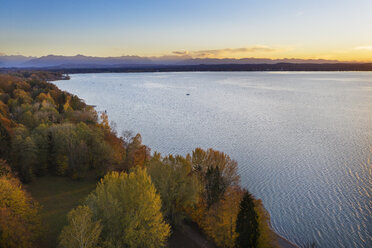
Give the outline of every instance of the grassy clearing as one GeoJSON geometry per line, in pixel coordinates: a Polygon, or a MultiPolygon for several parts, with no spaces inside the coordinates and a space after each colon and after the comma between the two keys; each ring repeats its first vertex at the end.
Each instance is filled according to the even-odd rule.
{"type": "Polygon", "coordinates": [[[96,181],[94,176],[89,177],[82,181],[74,181],[69,178],[52,176],[44,176],[46,177],[37,178],[25,188],[31,193],[32,197],[38,201],[42,206],[41,215],[42,215],[43,225],[42,235],[39,248],[51,248],[57,246],[57,238],[62,228],[66,223],[66,214],[73,208],[80,204],[85,198],[96,186],[96,181]]]}

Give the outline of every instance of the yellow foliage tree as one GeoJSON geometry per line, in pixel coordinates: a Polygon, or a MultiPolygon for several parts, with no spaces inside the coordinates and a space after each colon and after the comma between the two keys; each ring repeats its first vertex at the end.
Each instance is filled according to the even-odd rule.
{"type": "Polygon", "coordinates": [[[71,111],[73,111],[72,107],[70,106],[71,96],[69,95],[67,95],[65,103],[63,106],[63,110],[66,112],[71,111]]]}
{"type": "Polygon", "coordinates": [[[54,99],[52,97],[49,92],[47,93],[40,93],[36,98],[36,99],[38,102],[42,102],[43,104],[47,102],[53,105],[55,105],[54,99]]]}
{"type": "Polygon", "coordinates": [[[235,230],[237,217],[239,210],[240,202],[243,195],[243,191],[238,187],[230,187],[227,191],[222,199],[217,203],[211,206],[207,212],[203,221],[202,226],[204,230],[214,241],[218,247],[231,248],[235,247],[235,240],[238,235],[235,230]]]}
{"type": "Polygon", "coordinates": [[[21,89],[16,89],[13,91],[14,97],[15,98],[17,98],[21,100],[23,104],[24,103],[30,103],[32,102],[32,98],[31,98],[30,94],[21,89]]]}
{"type": "Polygon", "coordinates": [[[255,207],[255,212],[257,213],[258,219],[258,226],[259,232],[258,243],[257,247],[260,248],[269,248],[278,247],[278,245],[276,241],[275,234],[271,227],[270,221],[270,217],[269,213],[265,209],[261,200],[256,200],[254,201],[255,207]]]}
{"type": "Polygon", "coordinates": [[[149,174],[161,197],[162,203],[162,210],[164,215],[172,226],[177,226],[181,224],[185,216],[185,208],[193,206],[198,201],[199,185],[196,176],[191,173],[191,164],[180,156],[173,157],[171,155],[162,159],[157,152],[149,162],[147,166],[149,174]]]}
{"type": "Polygon", "coordinates": [[[80,206],[70,211],[67,217],[68,219],[68,225],[64,227],[59,238],[60,240],[60,246],[64,248],[93,248],[97,247],[97,245],[102,228],[102,227],[99,221],[92,221],[92,212],[90,208],[86,206],[80,206]]]}
{"type": "Polygon", "coordinates": [[[38,214],[39,208],[38,204],[31,199],[22,188],[20,181],[10,174],[10,170],[3,160],[0,160],[0,236],[0,247],[15,248],[24,248],[33,247],[34,242],[38,236],[40,227],[40,219],[38,214]]]}
{"type": "Polygon", "coordinates": [[[103,228],[102,233],[102,237],[105,245],[113,247],[127,247],[131,248],[144,247],[155,248],[164,246],[166,240],[170,233],[170,226],[165,223],[161,210],[161,200],[145,169],[137,167],[136,169],[128,174],[113,172],[105,176],[97,186],[96,190],[89,195],[86,202],[88,206],[92,209],[94,218],[101,220],[103,228]]]}

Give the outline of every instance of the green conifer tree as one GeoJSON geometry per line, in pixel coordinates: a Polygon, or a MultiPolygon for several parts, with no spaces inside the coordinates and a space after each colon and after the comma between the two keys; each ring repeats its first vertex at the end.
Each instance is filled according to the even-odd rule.
{"type": "Polygon", "coordinates": [[[258,227],[258,218],[257,214],[254,209],[254,200],[252,195],[247,191],[245,191],[243,198],[240,204],[240,210],[237,218],[236,227],[236,231],[239,235],[236,240],[236,248],[256,248],[258,243],[259,232],[258,227]]]}

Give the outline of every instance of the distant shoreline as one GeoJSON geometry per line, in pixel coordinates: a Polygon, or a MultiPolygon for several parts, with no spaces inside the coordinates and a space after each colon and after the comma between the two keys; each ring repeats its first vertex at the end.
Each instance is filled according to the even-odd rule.
{"type": "Polygon", "coordinates": [[[274,64],[210,64],[188,65],[117,65],[113,66],[109,65],[105,66],[91,65],[75,65],[77,64],[55,66],[51,67],[36,67],[20,68],[16,67],[12,68],[0,68],[0,72],[19,71],[42,71],[40,70],[55,72],[60,72],[65,74],[88,73],[121,73],[150,72],[201,72],[208,71],[212,72],[243,71],[250,72],[248,71],[262,72],[271,71],[275,72],[296,71],[300,72],[341,71],[372,71],[372,63],[325,63],[321,64],[311,63],[278,63],[274,64]]]}

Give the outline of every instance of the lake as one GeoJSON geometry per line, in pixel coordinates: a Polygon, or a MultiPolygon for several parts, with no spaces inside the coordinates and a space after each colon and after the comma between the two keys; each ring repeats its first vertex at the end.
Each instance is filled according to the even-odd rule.
{"type": "Polygon", "coordinates": [[[127,73],[71,74],[71,80],[53,82],[60,88],[77,95],[99,111],[106,110],[111,121],[115,122],[119,135],[124,129],[141,133],[144,143],[154,151],[185,155],[197,147],[218,149],[225,152],[238,162],[242,185],[263,201],[271,216],[272,226],[279,234],[300,245],[314,241],[321,247],[372,247],[372,108],[372,72],[177,72],[173,73],[127,73]]]}

